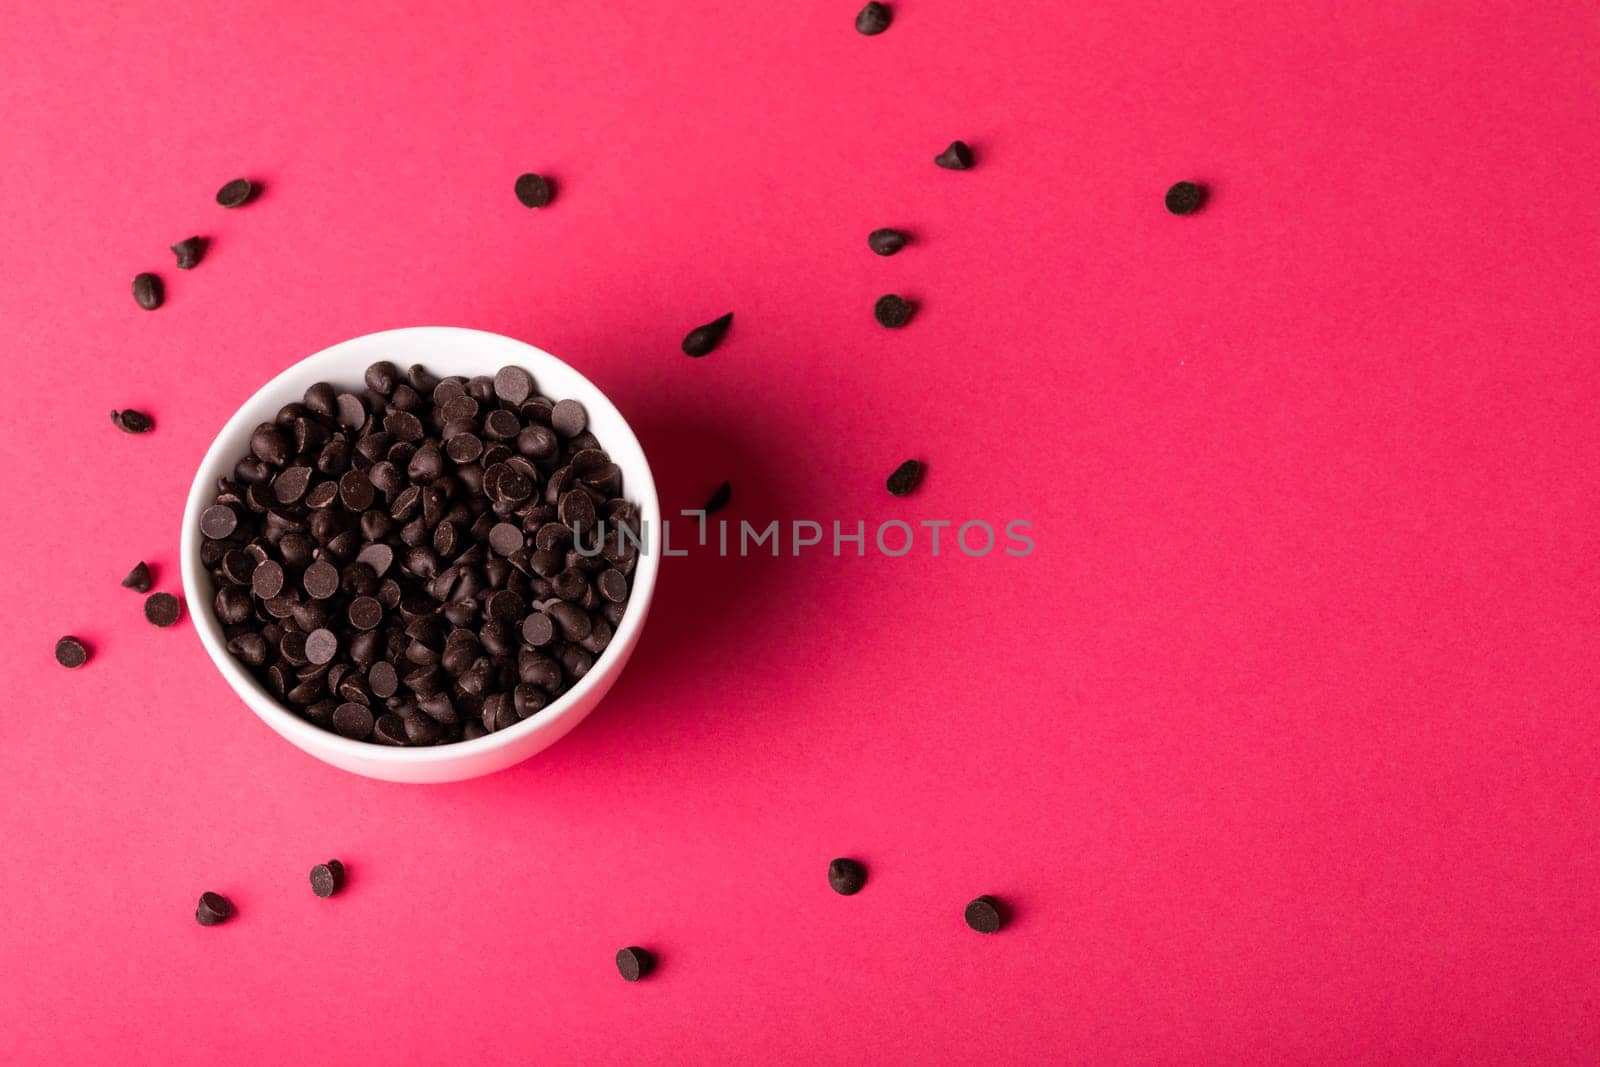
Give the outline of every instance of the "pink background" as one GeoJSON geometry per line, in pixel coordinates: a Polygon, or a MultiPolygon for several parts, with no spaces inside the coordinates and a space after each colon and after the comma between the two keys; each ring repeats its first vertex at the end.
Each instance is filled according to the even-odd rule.
{"type": "Polygon", "coordinates": [[[853,33],[854,0],[343,5],[134,1],[107,5],[7,4],[0,16],[0,303],[5,371],[0,753],[0,1060],[146,1063],[443,1062],[1592,1061],[1600,1038],[1597,566],[1600,21],[1590,3],[1012,4],[902,0],[885,36],[853,33]],[[670,507],[696,505],[725,477],[736,486],[730,518],[1032,520],[1031,558],[669,560],[638,655],[606,704],[571,737],[532,762],[485,780],[429,789],[358,780],[293,751],[231,696],[188,624],[156,631],[118,579],[143,556],[174,589],[181,500],[209,437],[259,382],[299,357],[360,332],[428,322],[484,327],[543,345],[594,377],[636,424],[670,507]],[[982,891],[1014,902],[1014,925],[992,938],[961,925],[962,903],[982,891]],[[677,352],[686,329],[732,308],[737,318],[723,349],[697,362],[677,352]],[[827,890],[824,864],[839,853],[871,865],[868,889],[848,901],[827,890]],[[610,957],[628,942],[656,949],[661,970],[637,987],[619,981],[610,957]],[[1179,177],[1211,183],[1206,212],[1175,220],[1160,196],[1179,177]],[[313,899],[305,871],[332,855],[351,865],[346,896],[313,899]],[[924,302],[909,329],[882,331],[869,310],[889,290],[924,302]],[[510,187],[529,168],[559,179],[551,208],[524,211],[510,187]],[[912,454],[931,465],[918,496],[889,499],[882,479],[912,454]],[[207,931],[191,918],[201,889],[230,894],[238,920],[207,931]],[[217,209],[215,188],[242,173],[268,187],[245,211],[217,209]],[[195,232],[214,240],[199,270],[177,273],[166,246],[195,232]],[[166,278],[168,306],[139,311],[128,285],[145,268],[166,278]],[[863,240],[882,224],[913,229],[917,244],[883,260],[863,240]],[[85,670],[58,669],[52,641],[71,631],[95,645],[85,670]],[[105,412],[129,404],[154,412],[156,433],[122,437],[105,412]],[[955,136],[975,146],[977,169],[945,173],[930,158],[955,136]]]}

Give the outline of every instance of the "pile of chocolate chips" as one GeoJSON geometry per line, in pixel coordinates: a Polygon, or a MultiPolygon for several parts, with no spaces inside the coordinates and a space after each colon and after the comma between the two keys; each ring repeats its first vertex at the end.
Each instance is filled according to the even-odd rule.
{"type": "Polygon", "coordinates": [[[215,585],[213,605],[232,654],[275,695],[308,721],[351,738],[395,745],[428,745],[468,740],[505,728],[539,712],[589,671],[624,616],[641,542],[639,509],[622,497],[622,474],[589,431],[581,403],[540,396],[528,371],[509,365],[493,376],[435,378],[419,365],[404,373],[381,361],[366,369],[365,388],[347,391],[319,382],[254,430],[250,446],[201,518],[201,557],[215,585]]]}

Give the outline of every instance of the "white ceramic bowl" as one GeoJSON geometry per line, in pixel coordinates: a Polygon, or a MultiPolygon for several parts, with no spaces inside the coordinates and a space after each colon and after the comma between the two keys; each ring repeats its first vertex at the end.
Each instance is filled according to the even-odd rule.
{"type": "Polygon", "coordinates": [[[510,363],[530,370],[540,391],[555,400],[574,398],[586,407],[589,427],[623,472],[624,497],[636,503],[651,539],[660,529],[659,505],[651,472],[635,434],[609,399],[578,371],[538,348],[494,333],[451,327],[417,327],[375,333],[344,341],[298,362],[270,381],[238,409],[217,435],[199,466],[186,504],[181,535],[182,578],[189,614],[212,661],[239,696],[268,726],[297,747],[327,763],[361,775],[400,782],[423,783],[461,780],[505,769],[557,741],[588,715],[611,687],[633,651],[647,615],[657,574],[658,555],[641,550],[626,612],[611,642],[592,668],[575,686],[530,718],[510,728],[469,741],[414,749],[355,741],[317,727],[289,711],[226,651],[222,627],[211,608],[216,588],[200,560],[199,516],[214,498],[218,478],[230,474],[239,458],[247,454],[254,426],[272,421],[282,405],[301,399],[308,386],[319,381],[360,389],[367,365],[385,359],[403,368],[418,362],[437,376],[490,374],[510,363]]]}

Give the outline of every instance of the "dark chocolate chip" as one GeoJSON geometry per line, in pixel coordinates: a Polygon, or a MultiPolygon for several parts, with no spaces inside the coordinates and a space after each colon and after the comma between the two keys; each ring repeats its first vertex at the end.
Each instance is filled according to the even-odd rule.
{"type": "Polygon", "coordinates": [[[919,460],[909,459],[898,466],[887,479],[886,487],[889,493],[898,497],[905,497],[915,491],[922,482],[927,466],[919,460]]]}
{"type": "Polygon", "coordinates": [[[177,269],[188,270],[196,266],[203,256],[206,248],[206,240],[198,235],[183,240],[170,247],[175,256],[177,269]]]}
{"type": "Polygon", "coordinates": [[[373,695],[386,700],[397,692],[399,684],[398,674],[392,663],[380,660],[369,668],[367,676],[369,687],[373,695]]]}
{"type": "Polygon", "coordinates": [[[179,619],[181,612],[179,601],[171,594],[162,592],[149,595],[144,604],[144,613],[147,620],[155,626],[164,628],[174,625],[179,619]]]}
{"type": "Polygon", "coordinates": [[[967,904],[964,913],[965,922],[972,929],[981,933],[991,934],[997,932],[1004,923],[1003,905],[991,895],[981,895],[967,904]]]}
{"type": "Polygon", "coordinates": [[[249,179],[239,178],[227,182],[217,193],[216,200],[219,205],[225,208],[237,208],[251,201],[257,193],[256,186],[249,179]]]}
{"type": "Polygon", "coordinates": [[[164,289],[160,278],[153,273],[145,272],[137,275],[133,280],[132,291],[137,304],[145,310],[154,310],[162,305],[164,298],[164,289]]]}
{"type": "Polygon", "coordinates": [[[829,884],[834,891],[841,895],[853,895],[861,890],[865,885],[867,874],[865,867],[857,860],[846,858],[836,858],[829,863],[827,876],[829,884]]]}
{"type": "Polygon", "coordinates": [[[140,561],[135,566],[121,582],[122,586],[140,593],[148,592],[152,584],[152,576],[146,562],[140,561]]]}
{"type": "Polygon", "coordinates": [[[83,665],[88,659],[88,651],[84,643],[79,639],[73,636],[63,636],[55,643],[55,658],[60,665],[69,669],[74,669],[83,665]]]}
{"type": "Polygon", "coordinates": [[[915,304],[895,294],[888,294],[879,298],[874,304],[874,315],[879,324],[887,328],[897,329],[907,325],[915,312],[915,304]]]}
{"type": "Polygon", "coordinates": [[[595,581],[596,588],[601,596],[607,601],[614,604],[620,604],[625,602],[629,592],[628,583],[625,575],[613,568],[608,568],[597,575],[595,581]]]}
{"type": "Polygon", "coordinates": [[[204,892],[199,899],[195,916],[198,923],[203,926],[214,926],[226,921],[234,915],[235,909],[229,899],[215,892],[204,892]]]}
{"type": "Polygon", "coordinates": [[[731,499],[731,485],[728,481],[724,481],[707,500],[702,509],[707,515],[717,512],[727,505],[731,499]]]}
{"type": "Polygon", "coordinates": [[[697,358],[707,355],[719,345],[730,326],[733,316],[730,312],[710,322],[695,328],[686,335],[681,346],[686,355],[697,358]]]}
{"type": "Polygon", "coordinates": [[[215,504],[203,510],[200,522],[201,532],[205,537],[218,540],[230,537],[237,529],[239,518],[238,513],[232,506],[224,504],[215,504]]]}
{"type": "Polygon", "coordinates": [[[901,231],[890,228],[881,228],[871,232],[868,237],[869,249],[880,256],[892,256],[902,249],[909,241],[908,235],[901,231]]]}
{"type": "Polygon", "coordinates": [[[1204,186],[1190,181],[1181,181],[1172,185],[1165,194],[1165,205],[1168,211],[1174,215],[1183,216],[1195,213],[1203,206],[1206,198],[1206,190],[1204,186]]]}
{"type": "Polygon", "coordinates": [[[321,600],[330,598],[338,592],[340,581],[338,570],[326,560],[318,560],[307,567],[302,577],[302,586],[311,597],[321,600]]]}
{"type": "Polygon", "coordinates": [[[945,150],[935,157],[935,163],[941,168],[951,170],[966,170],[972,167],[974,161],[972,151],[965,142],[957,140],[952,142],[945,150]]]}
{"type": "Polygon", "coordinates": [[[884,4],[873,0],[863,7],[856,17],[854,26],[859,34],[873,36],[883,33],[890,25],[892,20],[892,11],[884,4]]]}
{"type": "Polygon", "coordinates": [[[648,975],[655,968],[655,960],[652,954],[646,950],[635,946],[630,946],[620,950],[616,956],[616,964],[621,977],[627,982],[636,982],[648,975]]]}
{"type": "Polygon", "coordinates": [[[339,892],[345,880],[345,869],[341,861],[334,859],[325,863],[315,865],[310,872],[310,884],[315,895],[320,898],[328,898],[339,892]]]}
{"type": "Polygon", "coordinates": [[[527,208],[542,208],[549,203],[553,195],[552,183],[548,178],[532,172],[519,175],[514,184],[515,194],[520,203],[527,208]]]}
{"type": "Polygon", "coordinates": [[[320,665],[330,663],[338,652],[338,638],[333,632],[325,628],[317,628],[305,636],[304,655],[311,663],[320,665]]]}
{"type": "Polygon", "coordinates": [[[338,706],[334,712],[332,721],[335,730],[345,737],[364,741],[373,731],[374,719],[371,710],[363,704],[352,702],[347,702],[338,706]]]}
{"type": "Polygon", "coordinates": [[[254,595],[263,600],[273,599],[281,594],[286,582],[286,574],[281,564],[269,559],[258,564],[252,574],[251,584],[254,595]]]}
{"type": "Polygon", "coordinates": [[[587,426],[587,417],[585,409],[580,402],[570,399],[563,399],[554,405],[551,415],[551,424],[556,433],[563,437],[571,438],[583,432],[587,426]]]}
{"type": "Polygon", "coordinates": [[[374,596],[364,595],[354,598],[350,603],[347,614],[351,624],[359,630],[372,630],[377,628],[383,619],[383,607],[374,596]]]}
{"type": "Polygon", "coordinates": [[[521,405],[534,392],[535,383],[531,374],[521,366],[504,366],[496,374],[494,380],[494,392],[502,400],[515,405],[521,405]]]}
{"type": "Polygon", "coordinates": [[[495,525],[489,532],[489,544],[493,550],[503,556],[508,556],[523,548],[525,541],[523,532],[519,526],[508,522],[503,522],[495,525]]]}
{"type": "Polygon", "coordinates": [[[134,434],[141,434],[149,432],[152,428],[153,424],[151,417],[141,411],[133,409],[124,409],[120,411],[111,411],[111,418],[114,424],[125,433],[134,434]]]}

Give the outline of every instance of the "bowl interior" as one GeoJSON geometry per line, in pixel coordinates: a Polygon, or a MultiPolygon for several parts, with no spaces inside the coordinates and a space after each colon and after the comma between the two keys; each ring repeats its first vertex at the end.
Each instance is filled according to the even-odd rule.
{"type": "Polygon", "coordinates": [[[420,748],[396,747],[353,740],[320,728],[290,711],[226,650],[222,627],[211,606],[216,590],[200,559],[199,515],[214,499],[218,478],[230,475],[239,458],[246,454],[255,425],[272,421],[281,406],[301,399],[309,386],[322,380],[344,388],[362,388],[365,367],[385,358],[403,369],[416,362],[437,376],[490,374],[508,363],[524,367],[534,376],[539,391],[554,400],[573,398],[585,405],[590,429],[622,471],[624,496],[638,505],[649,538],[660,529],[659,505],[652,475],[636,436],[610,400],[580,372],[540,349],[497,334],[457,327],[413,327],[370,334],[334,345],[289,367],[242,404],[220,431],[199,466],[186,503],[181,538],[181,570],[189,614],[211,658],[231,685],[271,727],[307,751],[329,753],[365,763],[414,763],[447,762],[518,744],[539,731],[564,732],[564,717],[587,712],[586,695],[602,683],[626,655],[648,610],[658,567],[657,553],[641,549],[626,612],[611,642],[584,678],[539,713],[509,728],[473,740],[420,748]]]}

